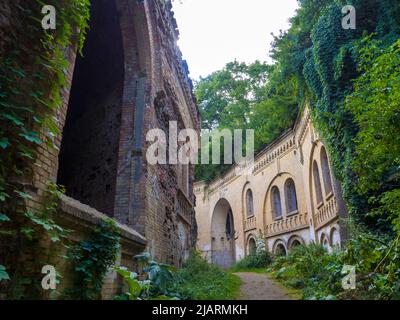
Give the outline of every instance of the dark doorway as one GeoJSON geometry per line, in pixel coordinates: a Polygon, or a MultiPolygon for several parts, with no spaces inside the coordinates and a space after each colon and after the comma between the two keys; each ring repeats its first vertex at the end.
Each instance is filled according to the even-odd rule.
{"type": "Polygon", "coordinates": [[[83,57],[78,56],[76,62],[59,160],[58,183],[66,187],[67,195],[111,216],[113,215],[117,172],[120,129],[121,121],[122,89],[124,74],[124,66],[123,45],[119,19],[115,1],[107,0],[92,1],[90,27],[83,50],[83,57]]]}

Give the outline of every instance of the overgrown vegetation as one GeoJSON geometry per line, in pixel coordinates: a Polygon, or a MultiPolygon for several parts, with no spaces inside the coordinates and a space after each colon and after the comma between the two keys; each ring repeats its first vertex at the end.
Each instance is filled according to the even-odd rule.
{"type": "Polygon", "coordinates": [[[341,280],[343,277],[341,273],[343,267],[342,263],[342,254],[339,252],[329,254],[322,246],[314,245],[308,246],[299,246],[294,248],[289,252],[288,256],[276,257],[269,271],[272,272],[272,275],[289,287],[301,290],[305,299],[336,299],[339,292],[341,292],[341,280]]]}
{"type": "Polygon", "coordinates": [[[158,263],[152,259],[149,253],[143,253],[143,254],[135,256],[134,259],[138,264],[141,271],[140,273],[132,272],[125,267],[116,266],[116,270],[123,278],[127,286],[128,291],[122,295],[115,297],[116,300],[167,300],[178,299],[178,295],[172,292],[171,287],[174,282],[174,276],[173,271],[176,271],[173,267],[163,264],[158,263]]]}
{"type": "Polygon", "coordinates": [[[122,276],[127,286],[127,293],[116,297],[117,300],[233,300],[238,297],[240,286],[240,279],[230,273],[226,272],[202,259],[198,253],[193,253],[180,270],[166,265],[155,262],[148,253],[144,253],[133,258],[139,265],[139,273],[132,272],[123,267],[116,267],[117,272],[122,276]]]}
{"type": "Polygon", "coordinates": [[[352,239],[345,250],[336,249],[332,253],[328,253],[323,247],[318,245],[300,246],[293,248],[287,256],[276,258],[268,271],[275,277],[289,287],[301,290],[305,299],[317,300],[351,299],[380,299],[387,300],[400,298],[399,268],[400,264],[398,247],[387,247],[384,239],[364,232],[352,239]],[[345,265],[356,267],[356,290],[343,290],[342,279],[348,274],[342,272],[345,265]],[[393,253],[393,261],[387,258],[393,253]],[[376,245],[380,242],[380,246],[376,245]]]}
{"type": "Polygon", "coordinates": [[[272,259],[268,251],[261,251],[247,256],[235,264],[235,266],[231,268],[230,272],[248,271],[254,269],[259,269],[266,268],[271,264],[272,260],[272,259]]]}
{"type": "Polygon", "coordinates": [[[82,241],[71,247],[68,253],[67,259],[71,262],[75,276],[73,288],[68,289],[63,293],[64,297],[69,299],[90,300],[97,300],[101,298],[101,291],[105,275],[115,263],[120,245],[120,237],[115,223],[111,220],[104,220],[97,225],[88,240],[82,241]]]}
{"type": "Polygon", "coordinates": [[[34,298],[38,296],[33,283],[39,283],[36,278],[40,274],[40,270],[31,265],[18,268],[19,260],[26,251],[34,252],[40,239],[49,236],[52,242],[58,242],[65,231],[54,222],[52,215],[58,202],[56,196],[58,192],[57,187],[50,185],[48,190],[49,196],[39,213],[27,209],[26,202],[33,200],[28,190],[32,180],[32,167],[36,159],[36,152],[40,145],[54,148],[54,139],[59,134],[58,125],[54,116],[56,111],[61,105],[61,89],[65,84],[67,65],[65,49],[74,44],[81,48],[88,25],[89,9],[89,0],[80,0],[62,1],[50,0],[45,4],[56,6],[58,26],[56,30],[44,30],[41,25],[43,1],[34,1],[16,1],[8,2],[12,15],[8,29],[3,30],[4,36],[1,49],[0,75],[0,228],[1,241],[11,245],[10,251],[15,257],[8,257],[6,266],[10,278],[11,298],[34,298]],[[80,31],[78,36],[76,30],[80,31]]]}
{"type": "MultiPolygon", "coordinates": [[[[354,230],[343,254],[326,255],[317,248],[298,249],[287,259],[281,259],[287,270],[281,274],[297,276],[306,290],[321,292],[317,297],[339,297],[335,280],[318,267],[315,271],[319,280],[315,282],[310,273],[305,273],[304,278],[295,270],[302,269],[305,259],[315,258],[315,267],[320,264],[333,269],[344,263],[357,266],[360,288],[353,296],[387,299],[398,299],[400,272],[400,263],[398,259],[400,230],[400,142],[399,138],[400,118],[399,80],[400,74],[400,1],[393,0],[299,0],[299,8],[291,21],[290,29],[275,37],[271,56],[275,61],[274,65],[261,67],[262,81],[257,81],[259,74],[247,74],[242,88],[246,88],[255,80],[264,95],[249,94],[249,97],[261,97],[260,101],[245,104],[224,98],[240,91],[225,85],[237,79],[229,67],[200,81],[197,86],[197,95],[207,127],[209,123],[207,115],[215,113],[215,107],[210,107],[211,102],[222,110],[215,126],[236,128],[253,126],[256,131],[256,145],[266,143],[285,126],[280,125],[290,122],[287,113],[295,114],[297,109],[291,106],[310,106],[314,123],[324,139],[332,160],[336,178],[341,182],[343,193],[351,217],[350,226],[354,230]],[[355,6],[357,19],[356,29],[346,29],[342,27],[342,7],[348,4],[355,6]],[[241,112],[246,117],[231,122],[231,117],[241,112]],[[301,258],[301,249],[308,258],[301,258]]],[[[224,168],[219,167],[205,172],[198,170],[198,178],[209,180],[222,173],[224,168]]]]}
{"type": "Polygon", "coordinates": [[[176,293],[178,297],[184,300],[233,300],[237,298],[239,294],[240,285],[241,281],[238,277],[230,273],[224,271],[215,265],[211,265],[203,259],[197,254],[193,254],[184,265],[183,268],[177,271],[174,276],[174,283],[172,289],[172,291],[176,293]]]}

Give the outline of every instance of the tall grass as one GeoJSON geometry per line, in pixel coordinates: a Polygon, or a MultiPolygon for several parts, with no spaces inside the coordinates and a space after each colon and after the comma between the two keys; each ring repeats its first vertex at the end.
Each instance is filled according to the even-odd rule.
{"type": "Polygon", "coordinates": [[[199,256],[198,254],[194,253],[183,266],[183,268],[177,271],[174,276],[174,283],[171,289],[173,291],[184,300],[235,300],[239,295],[241,281],[238,277],[222,270],[218,266],[211,265],[199,256]]]}

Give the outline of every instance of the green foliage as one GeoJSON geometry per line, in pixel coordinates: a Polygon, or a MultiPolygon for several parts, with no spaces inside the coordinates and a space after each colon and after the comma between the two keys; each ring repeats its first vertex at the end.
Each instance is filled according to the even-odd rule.
{"type": "Polygon", "coordinates": [[[305,299],[330,299],[370,299],[383,300],[400,299],[399,291],[400,285],[400,247],[399,238],[393,239],[385,235],[374,235],[365,230],[357,230],[343,251],[337,249],[332,253],[328,253],[323,247],[315,245],[297,247],[292,249],[287,256],[275,258],[269,270],[273,276],[287,286],[301,290],[305,299]],[[343,290],[342,285],[342,270],[345,265],[355,266],[356,270],[356,290],[343,290]]]}
{"type": "MultiPolygon", "coordinates": [[[[296,97],[297,86],[294,76],[286,82],[281,79],[280,72],[277,67],[258,62],[248,65],[235,61],[226,65],[224,69],[216,72],[207,77],[202,79],[196,84],[195,91],[202,118],[202,128],[210,130],[219,129],[241,129],[255,129],[255,149],[259,150],[279,136],[284,130],[291,126],[295,119],[297,110],[296,97]]],[[[196,178],[208,181],[223,173],[230,165],[202,165],[196,167],[196,178]]],[[[223,148],[223,143],[221,143],[221,151],[223,148]]]]}
{"type": "MultiPolygon", "coordinates": [[[[39,146],[50,148],[54,147],[54,141],[59,132],[55,116],[56,111],[61,105],[61,90],[65,84],[68,63],[66,59],[66,50],[71,44],[81,48],[88,25],[89,11],[89,0],[77,0],[65,1],[49,0],[45,4],[40,0],[33,1],[8,1],[12,13],[11,24],[2,43],[2,48],[0,64],[0,225],[0,241],[15,243],[14,248],[10,250],[17,262],[19,254],[23,254],[22,248],[30,248],[33,253],[40,238],[48,236],[54,242],[59,242],[65,233],[54,221],[52,216],[58,203],[56,187],[50,185],[48,190],[43,208],[38,212],[33,212],[26,209],[26,203],[33,199],[24,188],[33,177],[32,170],[39,146]],[[41,10],[44,4],[54,5],[57,11],[57,29],[45,31],[41,25],[42,15],[41,10]]],[[[7,266],[12,278],[9,287],[16,292],[15,298],[28,297],[23,291],[32,287],[32,282],[37,276],[32,268],[18,268],[16,262],[7,266]]]]}
{"type": "MultiPolygon", "coordinates": [[[[21,229],[21,233],[29,240],[38,239],[44,235],[49,236],[52,242],[58,242],[67,235],[68,231],[65,230],[54,221],[54,217],[58,210],[59,206],[59,196],[65,193],[65,189],[53,183],[51,181],[48,185],[41,210],[39,212],[35,213],[29,210],[25,211],[25,216],[30,223],[26,223],[23,229],[21,229]]],[[[30,198],[28,194],[22,195],[20,196],[30,198]]]]}
{"type": "Polygon", "coordinates": [[[170,293],[169,289],[173,282],[173,274],[172,272],[173,268],[164,264],[160,264],[153,260],[151,258],[150,254],[146,253],[133,257],[139,264],[143,272],[140,274],[128,271],[126,267],[115,267],[118,274],[122,276],[128,287],[128,292],[121,296],[116,297],[117,300],[168,300],[177,299],[177,297],[170,293]]]}
{"type": "Polygon", "coordinates": [[[363,194],[377,190],[400,188],[400,130],[399,126],[400,120],[400,40],[386,48],[382,48],[382,42],[366,38],[360,51],[360,60],[359,69],[362,75],[354,82],[354,92],[346,98],[346,107],[354,116],[356,122],[360,129],[355,140],[356,144],[354,162],[354,168],[359,177],[358,189],[363,194]]]}
{"type": "Polygon", "coordinates": [[[250,255],[246,257],[237,263],[236,264],[231,270],[232,272],[243,271],[253,269],[265,268],[269,266],[271,264],[272,260],[270,255],[268,251],[260,251],[252,255],[250,255]]]}
{"type": "Polygon", "coordinates": [[[308,246],[299,246],[292,249],[287,256],[276,258],[271,267],[272,275],[281,281],[287,286],[302,290],[305,299],[336,299],[338,294],[342,291],[341,282],[342,277],[341,272],[343,267],[342,260],[342,253],[336,252],[332,254],[328,254],[322,246],[312,245],[308,246]]]}
{"type": "Polygon", "coordinates": [[[174,283],[171,291],[177,294],[181,298],[185,300],[233,300],[237,298],[240,287],[240,279],[236,276],[222,270],[216,266],[209,264],[194,252],[184,265],[182,269],[177,271],[174,276],[174,283]]]}
{"type": "Polygon", "coordinates": [[[101,292],[104,277],[111,267],[114,265],[118,251],[120,247],[120,237],[118,229],[112,220],[104,220],[96,227],[89,240],[79,242],[69,250],[68,257],[72,264],[76,275],[75,282],[73,288],[69,289],[64,292],[64,296],[67,298],[86,300],[99,299],[101,292]]]}

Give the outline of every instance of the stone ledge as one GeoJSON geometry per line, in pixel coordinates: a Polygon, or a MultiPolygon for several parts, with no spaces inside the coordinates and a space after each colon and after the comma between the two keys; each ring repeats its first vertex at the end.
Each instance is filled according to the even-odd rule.
{"type": "MultiPolygon", "coordinates": [[[[60,208],[63,213],[66,213],[73,217],[77,223],[84,222],[94,225],[98,224],[101,220],[109,218],[108,216],[98,211],[93,208],[65,195],[61,195],[60,200],[60,208]]],[[[144,246],[147,242],[144,236],[139,233],[131,228],[118,222],[114,220],[121,233],[121,236],[126,239],[135,242],[144,246]]]]}

